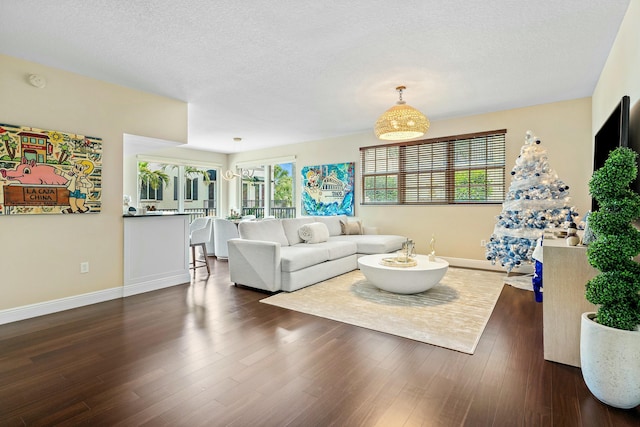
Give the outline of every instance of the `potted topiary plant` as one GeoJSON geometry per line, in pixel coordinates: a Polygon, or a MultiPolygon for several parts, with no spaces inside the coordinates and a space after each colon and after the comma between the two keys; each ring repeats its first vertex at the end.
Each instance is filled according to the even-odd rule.
{"type": "Polygon", "coordinates": [[[589,183],[590,194],[599,203],[599,209],[589,215],[589,224],[597,238],[587,248],[588,262],[601,272],[586,284],[586,299],[599,306],[596,313],[583,313],[581,321],[581,333],[580,352],[583,377],[590,391],[602,402],[618,408],[632,408],[640,404],[640,332],[638,328],[640,321],[640,264],[632,259],[640,253],[640,233],[632,223],[640,217],[640,196],[630,189],[630,185],[637,176],[636,152],[622,146],[611,152],[603,167],[595,171],[589,183]]]}

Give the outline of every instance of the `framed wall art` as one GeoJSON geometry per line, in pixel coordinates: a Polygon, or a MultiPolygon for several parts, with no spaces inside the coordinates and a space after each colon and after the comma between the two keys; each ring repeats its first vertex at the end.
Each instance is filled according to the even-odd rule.
{"type": "Polygon", "coordinates": [[[101,211],[102,139],[65,132],[4,124],[0,124],[0,215],[49,214],[73,214],[96,213],[101,211]]]}
{"type": "Polygon", "coordinates": [[[343,215],[354,216],[354,162],[313,166],[306,166],[301,169],[302,177],[302,214],[320,216],[343,215]]]}

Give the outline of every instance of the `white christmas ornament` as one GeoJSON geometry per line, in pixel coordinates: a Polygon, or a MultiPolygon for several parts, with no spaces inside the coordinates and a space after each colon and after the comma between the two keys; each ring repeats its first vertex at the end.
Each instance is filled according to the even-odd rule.
{"type": "Polygon", "coordinates": [[[579,214],[570,205],[569,186],[559,179],[555,171],[550,167],[546,150],[540,146],[541,141],[533,135],[532,131],[527,131],[524,144],[511,172],[512,180],[509,190],[505,197],[501,214],[497,218],[494,232],[486,246],[486,256],[494,265],[497,261],[509,272],[513,269],[532,262],[532,255],[537,239],[542,236],[546,228],[562,226],[566,221],[579,214]]]}

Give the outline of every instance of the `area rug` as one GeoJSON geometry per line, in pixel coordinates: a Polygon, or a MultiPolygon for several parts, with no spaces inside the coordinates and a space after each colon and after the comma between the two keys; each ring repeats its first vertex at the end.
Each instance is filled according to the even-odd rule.
{"type": "Polygon", "coordinates": [[[291,293],[280,293],[261,300],[261,302],[382,332],[466,353],[473,354],[503,287],[504,273],[450,267],[439,284],[426,292],[412,295],[399,295],[380,290],[369,283],[359,269],[291,293]]]}

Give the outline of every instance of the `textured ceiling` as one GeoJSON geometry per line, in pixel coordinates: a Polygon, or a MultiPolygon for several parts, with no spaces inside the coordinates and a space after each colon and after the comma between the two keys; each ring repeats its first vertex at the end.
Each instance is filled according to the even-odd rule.
{"type": "Polygon", "coordinates": [[[189,102],[189,146],[227,153],[369,131],[379,115],[397,101],[396,85],[405,84],[404,100],[434,120],[527,106],[591,95],[630,0],[548,0],[526,1],[502,0],[325,0],[321,1],[279,0],[266,1],[212,0],[0,0],[0,53],[189,102]],[[233,144],[233,137],[243,137],[241,144],[233,144]]]}

